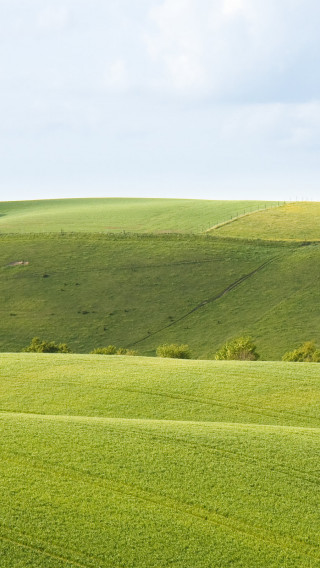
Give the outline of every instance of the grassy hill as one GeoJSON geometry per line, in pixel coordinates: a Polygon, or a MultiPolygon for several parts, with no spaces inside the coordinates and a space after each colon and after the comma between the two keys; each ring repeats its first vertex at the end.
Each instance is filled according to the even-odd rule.
{"type": "Polygon", "coordinates": [[[151,358],[105,357],[82,355],[64,355],[2,354],[0,363],[1,497],[0,549],[2,567],[62,568],[66,566],[88,568],[123,566],[127,568],[205,568],[231,566],[235,568],[317,568],[320,562],[319,500],[320,366],[315,364],[255,363],[157,360],[151,358]]]}
{"type": "Polygon", "coordinates": [[[282,205],[276,208],[270,208],[235,218],[215,228],[210,232],[217,236],[250,239],[283,240],[306,241],[320,241],[320,202],[297,202],[282,205]]]}
{"type": "Polygon", "coordinates": [[[171,199],[95,198],[91,199],[75,199],[43,200],[19,202],[0,202],[0,233],[68,232],[73,231],[118,233],[124,231],[136,233],[165,232],[189,232],[201,233],[212,226],[249,211],[276,206],[280,202],[248,201],[220,201],[181,199],[171,199]]]}
{"type": "Polygon", "coordinates": [[[89,234],[57,235],[30,235],[2,236],[0,251],[0,294],[3,301],[0,308],[0,351],[18,351],[27,345],[33,336],[67,342],[75,352],[89,352],[92,348],[110,344],[138,349],[142,354],[154,354],[156,347],[162,342],[181,342],[190,344],[194,357],[211,357],[225,340],[243,333],[249,333],[255,338],[262,358],[277,359],[300,342],[318,337],[320,330],[320,249],[318,245],[304,246],[293,244],[236,241],[202,236],[109,236],[89,234]]]}

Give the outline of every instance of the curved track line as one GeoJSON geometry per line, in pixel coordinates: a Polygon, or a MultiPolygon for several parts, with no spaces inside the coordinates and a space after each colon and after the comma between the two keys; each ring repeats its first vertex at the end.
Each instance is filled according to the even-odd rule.
{"type": "Polygon", "coordinates": [[[63,562],[72,566],[75,566],[79,568],[93,568],[93,565],[83,564],[76,561],[57,554],[52,553],[46,550],[44,550],[36,546],[24,543],[18,540],[2,535],[0,535],[0,540],[7,542],[20,547],[50,558],[56,560],[63,562]]]}
{"type": "Polygon", "coordinates": [[[193,397],[191,396],[187,397],[178,393],[164,393],[139,389],[120,387],[105,387],[111,390],[146,395],[171,399],[189,403],[195,403],[203,405],[220,407],[235,411],[240,411],[260,416],[264,416],[276,418],[297,418],[315,419],[319,421],[319,417],[311,415],[306,415],[292,411],[276,411],[271,408],[266,408],[254,407],[256,406],[241,403],[229,404],[221,400],[209,398],[204,399],[197,397],[193,397]]]}
{"type": "MultiPolygon", "coordinates": [[[[170,497],[164,497],[163,495],[149,491],[141,490],[135,486],[95,476],[86,472],[80,476],[86,475],[91,482],[104,487],[109,486],[114,493],[146,503],[150,505],[170,510],[170,512],[180,516],[182,514],[201,521],[206,524],[210,524],[229,531],[243,535],[248,538],[273,546],[282,550],[289,550],[315,560],[320,560],[319,548],[315,545],[309,544],[300,539],[289,536],[285,536],[256,525],[254,527],[245,522],[230,515],[226,516],[215,511],[209,511],[200,506],[192,506],[170,497]]],[[[39,552],[66,562],[72,564],[71,560],[44,552],[40,549],[34,548],[39,552]]],[[[79,477],[77,469],[75,471],[76,475],[72,475],[66,469],[65,473],[72,479],[76,479],[79,477]]],[[[93,568],[90,566],[74,562],[74,565],[80,568],[93,568]]],[[[33,549],[33,547],[26,545],[21,545],[27,548],[33,549]]],[[[19,542],[16,543],[12,538],[12,542],[19,545],[19,542]]]]}
{"type": "Polygon", "coordinates": [[[280,256],[278,255],[266,261],[260,265],[255,269],[249,273],[243,276],[236,280],[224,289],[219,293],[209,298],[198,304],[192,309],[186,313],[175,320],[153,332],[134,342],[127,345],[130,347],[138,344],[168,328],[169,328],[185,319],[195,312],[199,310],[208,304],[214,302],[222,297],[226,294],[230,292],[237,287],[243,282],[250,278],[255,274],[260,271],[266,266],[272,262],[280,256]]]}
{"type": "MultiPolygon", "coordinates": [[[[129,432],[126,430],[127,434],[133,434],[140,438],[151,438],[170,443],[190,446],[196,449],[200,447],[205,448],[211,452],[233,459],[255,465],[258,460],[240,451],[235,452],[230,450],[215,447],[211,444],[200,441],[189,440],[182,436],[172,435],[167,431],[136,429],[134,426],[137,419],[128,419],[129,425],[133,424],[129,432]]],[[[320,477],[315,474],[310,474],[297,468],[293,468],[289,469],[271,462],[266,459],[259,458],[259,466],[263,465],[264,470],[274,471],[281,474],[308,482],[316,485],[320,485],[320,477]]],[[[14,455],[18,461],[25,460],[30,462],[28,454],[11,450],[10,454],[14,455]]],[[[67,468],[59,466],[59,469],[69,474],[70,470],[84,474],[88,473],[76,468],[67,468]]],[[[108,429],[116,432],[120,431],[115,427],[114,420],[107,419],[108,429]]],[[[57,469],[57,465],[48,460],[41,459],[41,462],[51,467],[54,465],[57,469]]],[[[305,428],[292,428],[300,431],[305,432],[305,428]]],[[[318,429],[311,429],[311,433],[318,433],[318,429]]],[[[167,421],[157,421],[159,426],[167,421]]],[[[31,459],[32,467],[38,468],[31,459]]],[[[291,427],[279,427],[283,430],[291,427]]],[[[124,425],[119,418],[120,426],[124,425]]],[[[194,426],[198,423],[190,423],[194,426]]],[[[216,423],[204,423],[207,425],[216,423]]],[[[42,467],[40,471],[46,471],[42,467]]],[[[280,428],[275,425],[274,429],[280,428]]],[[[59,417],[58,414],[54,419],[59,417]]],[[[77,419],[81,417],[73,417],[77,419]]],[[[87,421],[88,425],[91,422],[87,421]]],[[[45,417],[46,415],[39,415],[45,417]]]]}

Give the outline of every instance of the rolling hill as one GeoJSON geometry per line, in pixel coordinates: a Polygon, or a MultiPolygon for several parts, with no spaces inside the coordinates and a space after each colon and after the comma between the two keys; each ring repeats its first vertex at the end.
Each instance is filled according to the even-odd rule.
{"type": "Polygon", "coordinates": [[[275,207],[280,202],[248,201],[219,201],[182,199],[103,198],[44,200],[18,202],[0,202],[0,233],[77,232],[81,231],[88,232],[118,233],[124,232],[139,233],[170,232],[201,233],[212,226],[249,211],[275,207]]]}
{"type": "Polygon", "coordinates": [[[88,568],[123,566],[130,568],[170,567],[185,568],[211,567],[258,568],[317,568],[320,562],[319,501],[320,368],[317,364],[178,361],[135,357],[71,355],[2,354],[0,367],[1,489],[0,549],[2,567],[61,568],[65,566],[88,568]]]}
{"type": "Polygon", "coordinates": [[[262,359],[280,359],[284,352],[307,340],[318,340],[320,329],[320,281],[319,204],[291,204],[255,211],[262,203],[240,203],[155,200],[65,200],[0,204],[0,427],[1,442],[0,453],[0,548],[1,568],[213,568],[318,568],[320,564],[319,448],[320,436],[320,366],[315,363],[249,362],[162,359],[150,357],[88,355],[90,349],[112,343],[154,356],[157,345],[166,342],[189,343],[194,357],[211,358],[224,341],[241,334],[252,334],[262,359]],[[5,353],[23,349],[36,334],[48,340],[67,342],[77,354],[5,353]]]}
{"type": "Polygon", "coordinates": [[[0,236],[0,293],[3,300],[0,310],[0,350],[5,351],[17,351],[26,346],[34,336],[66,342],[77,352],[88,352],[95,347],[111,344],[138,349],[140,353],[152,355],[159,344],[166,342],[189,343],[195,357],[211,357],[225,340],[244,333],[251,334],[257,341],[258,351],[263,359],[278,359],[298,343],[311,339],[317,339],[320,331],[320,289],[319,282],[320,247],[316,244],[305,246],[293,244],[217,239],[207,236],[110,236],[90,234],[58,234],[54,235],[30,235],[0,236]]]}

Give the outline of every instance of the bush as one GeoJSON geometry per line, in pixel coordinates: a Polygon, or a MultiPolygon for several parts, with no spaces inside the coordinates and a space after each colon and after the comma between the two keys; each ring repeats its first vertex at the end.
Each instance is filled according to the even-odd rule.
{"type": "Polygon", "coordinates": [[[128,349],[121,347],[117,348],[117,347],[113,345],[110,345],[106,347],[96,348],[89,353],[92,354],[113,355],[117,354],[118,355],[123,355],[134,356],[138,355],[138,352],[134,350],[128,349]]]}
{"type": "Polygon", "coordinates": [[[117,354],[120,355],[126,355],[127,353],[127,349],[122,347],[121,347],[117,349],[117,354]]]}
{"type": "Polygon", "coordinates": [[[247,336],[242,336],[225,343],[221,348],[215,355],[216,360],[256,360],[259,358],[259,354],[256,351],[256,346],[253,342],[251,337],[247,336]]]}
{"type": "Polygon", "coordinates": [[[135,350],[131,349],[126,349],[125,355],[130,356],[138,356],[139,354],[139,352],[135,350]]]}
{"type": "Polygon", "coordinates": [[[170,344],[165,344],[158,346],[156,352],[157,356],[167,358],[191,359],[191,352],[188,345],[170,344]]]}
{"type": "Polygon", "coordinates": [[[282,358],[283,361],[294,362],[320,362],[320,350],[316,348],[315,342],[309,341],[301,345],[295,350],[290,352],[286,352],[282,358]]]}
{"type": "Polygon", "coordinates": [[[52,353],[70,353],[71,351],[67,344],[63,343],[58,344],[53,341],[48,341],[42,340],[38,337],[34,337],[31,342],[30,345],[23,349],[24,352],[52,353]]]}
{"type": "Polygon", "coordinates": [[[96,348],[92,351],[89,353],[93,354],[112,355],[116,354],[117,353],[117,349],[114,345],[110,345],[106,347],[96,348]]]}

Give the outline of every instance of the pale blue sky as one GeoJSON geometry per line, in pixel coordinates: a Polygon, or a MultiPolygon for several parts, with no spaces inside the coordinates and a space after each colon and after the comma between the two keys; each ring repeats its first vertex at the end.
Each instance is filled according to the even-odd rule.
{"type": "Polygon", "coordinates": [[[110,0],[0,0],[0,200],[93,196],[195,197],[213,199],[320,199],[320,36],[319,32],[320,4],[315,0],[110,0]]]}

